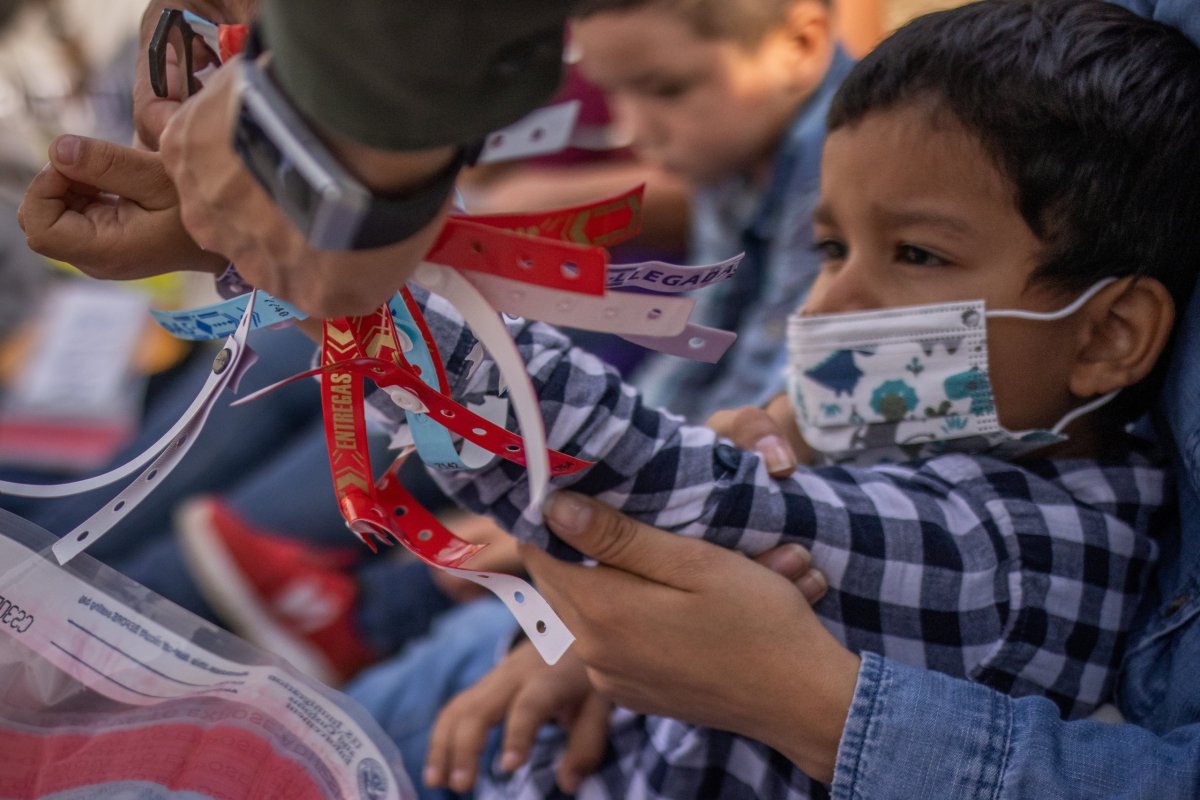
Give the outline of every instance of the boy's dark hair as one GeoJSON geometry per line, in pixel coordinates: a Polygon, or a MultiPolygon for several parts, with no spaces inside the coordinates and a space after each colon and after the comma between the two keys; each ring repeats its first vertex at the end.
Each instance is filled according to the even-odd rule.
{"type": "MultiPolygon", "coordinates": [[[[915,102],[930,104],[932,120],[946,113],[980,141],[1014,189],[1017,208],[1045,248],[1042,263],[1031,278],[1081,291],[1103,277],[1139,274],[1157,278],[1171,292],[1178,315],[1184,312],[1200,266],[1200,50],[1179,32],[1102,0],[989,0],[919,18],[896,32],[854,68],[834,98],[828,117],[828,131],[853,125],[872,112],[915,102]]],[[[1158,392],[1166,358],[1145,381],[1121,393],[1116,404],[1124,419],[1137,415],[1158,392]]]]}
{"type": "MultiPolygon", "coordinates": [[[[706,39],[731,40],[745,47],[752,47],[760,43],[767,33],[784,20],[788,11],[798,0],[574,0],[572,15],[578,18],[609,11],[628,11],[646,8],[660,8],[676,14],[689,23],[699,37],[706,39]]],[[[827,6],[830,0],[816,0],[827,6]]]]}

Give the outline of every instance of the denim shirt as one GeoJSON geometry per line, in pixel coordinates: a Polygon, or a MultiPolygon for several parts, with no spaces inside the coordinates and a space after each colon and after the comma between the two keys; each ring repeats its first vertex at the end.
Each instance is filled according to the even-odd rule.
{"type": "Polygon", "coordinates": [[[818,198],[820,161],[826,132],[825,120],[832,98],[854,61],[838,46],[819,86],[798,110],[778,148],[766,188],[757,186],[738,176],[692,194],[690,260],[696,263],[713,263],[744,252],[746,256],[730,281],[697,292],[693,319],[702,324],[736,332],[739,338],[717,364],[707,364],[665,355],[651,355],[632,378],[649,405],[665,407],[694,422],[701,422],[718,409],[760,404],[784,390],[783,371],[787,354],[785,338],[787,316],[802,303],[820,269],[820,258],[813,245],[812,217],[818,198]]]}
{"type": "Polygon", "coordinates": [[[1182,322],[1161,408],[1175,447],[1182,530],[1166,531],[1156,580],[1145,597],[1141,620],[1132,632],[1117,691],[1117,704],[1130,725],[1088,721],[1062,722],[1055,706],[1043,698],[1015,699],[983,687],[869,654],[864,656],[855,695],[839,751],[832,794],[835,798],[937,797],[941,800],[991,798],[1100,798],[1105,797],[1200,798],[1200,403],[1200,295],[1197,291],[1182,322]]]}

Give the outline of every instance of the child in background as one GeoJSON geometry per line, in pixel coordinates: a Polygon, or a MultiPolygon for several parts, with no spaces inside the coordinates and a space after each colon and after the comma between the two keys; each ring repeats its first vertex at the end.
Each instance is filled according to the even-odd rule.
{"type": "Polygon", "coordinates": [[[631,377],[651,405],[662,405],[698,423],[719,409],[762,402],[781,391],[786,318],[803,300],[820,266],[810,233],[826,113],[831,97],[852,63],[834,39],[829,4],[824,0],[585,0],[577,5],[571,35],[583,76],[607,92],[619,123],[631,130],[634,150],[643,161],[662,168],[692,185],[689,261],[712,264],[745,251],[745,258],[733,279],[697,293],[696,322],[738,332],[738,340],[717,365],[685,361],[671,356],[651,355],[631,377]]]}

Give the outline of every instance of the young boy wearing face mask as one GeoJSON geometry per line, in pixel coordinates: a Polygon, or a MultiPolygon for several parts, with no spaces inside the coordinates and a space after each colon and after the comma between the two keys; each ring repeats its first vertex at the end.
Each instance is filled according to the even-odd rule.
{"type": "MultiPolygon", "coordinates": [[[[511,325],[541,398],[552,446],[598,464],[556,485],[595,496],[656,526],[755,554],[787,540],[807,546],[831,585],[815,612],[852,650],[876,652],[1018,694],[1044,694],[1068,717],[1085,716],[1105,700],[1155,547],[1153,533],[1167,498],[1164,469],[1144,444],[1123,432],[1154,396],[1177,307],[1185,307],[1200,261],[1200,231],[1178,222],[1200,216],[1200,52],[1179,33],[1103,2],[993,0],[920,19],[896,34],[852,71],[832,104],[815,229],[823,265],[804,309],[793,318],[789,375],[800,430],[828,462],[773,481],[758,455],[734,449],[711,433],[645,407],[632,389],[543,324],[516,322],[511,325]]],[[[625,798],[634,787],[651,797],[808,796],[814,788],[805,775],[768,746],[727,733],[617,710],[610,719],[609,756],[580,791],[625,798]]],[[[521,515],[528,495],[522,472],[503,464],[441,478],[461,502],[559,555],[573,554],[537,520],[521,515]]],[[[540,737],[527,764],[513,777],[493,769],[484,782],[519,796],[548,796],[564,739],[540,737]]],[[[452,311],[431,298],[444,353],[470,351],[452,311]]],[[[487,368],[457,385],[467,395],[487,388],[487,368]]]]}

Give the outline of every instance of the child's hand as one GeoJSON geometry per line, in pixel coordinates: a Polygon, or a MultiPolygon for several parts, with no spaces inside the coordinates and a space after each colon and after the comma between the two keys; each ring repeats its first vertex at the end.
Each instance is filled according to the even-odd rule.
{"type": "Polygon", "coordinates": [[[70,263],[90,276],[103,279],[126,280],[182,270],[221,272],[229,262],[222,256],[203,251],[186,232],[180,220],[177,192],[156,154],[84,137],[62,136],[50,146],[51,161],[31,183],[17,215],[30,247],[45,256],[70,263]]]}
{"type": "MultiPolygon", "coordinates": [[[[471,559],[467,565],[470,569],[516,575],[523,575],[523,566],[517,550],[517,540],[505,531],[491,518],[462,511],[453,511],[443,521],[457,536],[471,543],[488,545],[471,559]]],[[[432,581],[440,591],[459,604],[490,593],[477,584],[439,569],[430,568],[432,581]]]]}
{"type": "Polygon", "coordinates": [[[583,778],[595,771],[605,753],[611,704],[593,690],[583,665],[571,650],[554,666],[548,666],[528,641],[520,643],[488,674],[474,686],[453,698],[441,712],[432,731],[423,781],[429,788],[447,786],[457,792],[467,792],[474,784],[481,755],[491,728],[504,721],[500,767],[511,772],[526,762],[539,727],[555,719],[568,731],[567,749],[557,767],[557,783],[564,792],[574,794],[583,778]]]}
{"type": "Polygon", "coordinates": [[[777,478],[788,477],[799,464],[814,464],[815,455],[802,438],[795,423],[792,409],[786,395],[781,393],[762,408],[750,406],[715,412],[704,424],[719,435],[729,439],[740,448],[757,452],[763,459],[771,476],[777,478]]]}

